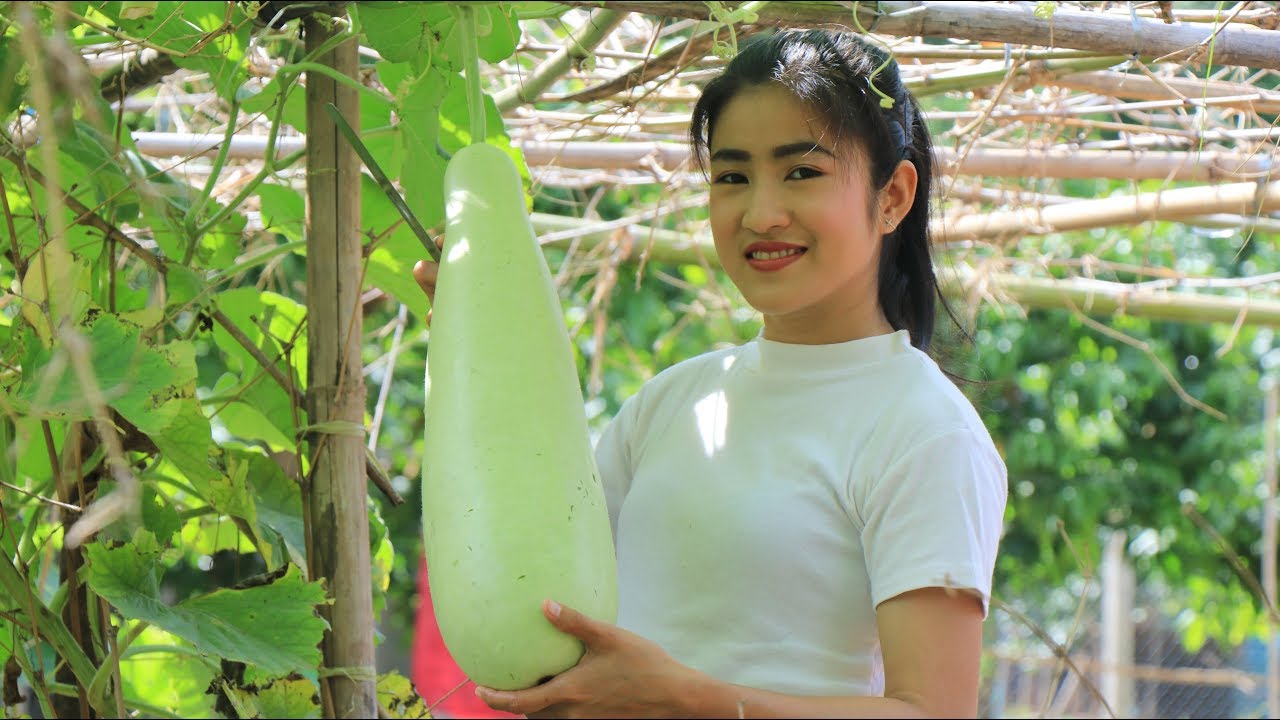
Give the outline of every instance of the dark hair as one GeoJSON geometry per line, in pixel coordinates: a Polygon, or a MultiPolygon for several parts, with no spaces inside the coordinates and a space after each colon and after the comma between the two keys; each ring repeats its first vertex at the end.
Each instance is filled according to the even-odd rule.
{"type": "Polygon", "coordinates": [[[789,89],[798,99],[823,114],[838,146],[856,146],[867,160],[873,194],[887,185],[900,161],[907,159],[915,165],[918,179],[912,208],[891,233],[883,237],[878,275],[878,302],[894,330],[908,329],[913,346],[928,352],[933,335],[938,302],[951,313],[940,293],[933,269],[929,231],[930,201],[933,177],[932,141],[916,100],[903,84],[896,62],[884,51],[849,33],[820,30],[788,30],[763,33],[750,38],[721,74],[707,84],[693,110],[690,137],[694,160],[705,174],[707,170],[707,154],[716,120],[727,103],[742,90],[772,83],[789,89]],[[882,94],[892,100],[892,108],[882,107],[882,94]]]}

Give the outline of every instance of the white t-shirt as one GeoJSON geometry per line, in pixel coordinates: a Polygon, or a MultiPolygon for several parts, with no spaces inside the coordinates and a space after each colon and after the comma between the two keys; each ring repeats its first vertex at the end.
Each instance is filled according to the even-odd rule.
{"type": "Polygon", "coordinates": [[[969,589],[988,601],[1007,493],[1006,468],[973,406],[928,356],[912,347],[906,331],[830,345],[793,345],[758,338],[739,347],[705,354],[665,369],[625,402],[595,449],[614,530],[619,572],[619,625],[661,645],[676,660],[723,681],[793,694],[881,694],[883,685],[874,607],[908,590],[938,585],[969,589]]]}

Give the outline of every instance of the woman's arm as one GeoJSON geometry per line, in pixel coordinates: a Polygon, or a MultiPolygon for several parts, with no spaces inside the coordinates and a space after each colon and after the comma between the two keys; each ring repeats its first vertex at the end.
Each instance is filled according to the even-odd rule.
{"type": "Polygon", "coordinates": [[[819,717],[976,717],[977,711],[983,611],[979,600],[967,593],[941,588],[928,588],[905,593],[882,603],[876,610],[886,682],[884,697],[810,697],[784,694],[732,685],[708,679],[698,679],[689,694],[688,717],[744,717],[748,718],[819,717]]]}
{"type": "Polygon", "coordinates": [[[583,639],[588,651],[579,665],[543,685],[519,692],[499,692],[481,688],[477,693],[494,709],[543,717],[684,717],[688,718],[951,717],[976,717],[981,647],[982,604],[972,595],[942,588],[928,588],[904,593],[880,604],[877,614],[886,681],[885,696],[804,696],[784,694],[721,682],[675,662],[654,644],[614,626],[598,622],[565,607],[558,615],[549,603],[545,614],[559,629],[583,639]]]}

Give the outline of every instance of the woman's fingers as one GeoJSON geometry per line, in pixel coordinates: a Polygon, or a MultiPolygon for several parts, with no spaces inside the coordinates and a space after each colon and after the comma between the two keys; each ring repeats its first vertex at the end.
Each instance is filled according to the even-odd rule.
{"type": "MultiPolygon", "coordinates": [[[[435,301],[434,297],[439,267],[436,263],[428,260],[420,260],[415,265],[412,271],[415,279],[426,295],[433,306],[435,301]]],[[[438,248],[443,249],[444,235],[440,234],[433,240],[438,248]]],[[[428,310],[426,321],[430,326],[432,311],[428,310]]]]}
{"type": "Polygon", "coordinates": [[[414,278],[433,303],[438,271],[438,265],[432,261],[426,260],[421,260],[416,263],[413,269],[414,278]]]}

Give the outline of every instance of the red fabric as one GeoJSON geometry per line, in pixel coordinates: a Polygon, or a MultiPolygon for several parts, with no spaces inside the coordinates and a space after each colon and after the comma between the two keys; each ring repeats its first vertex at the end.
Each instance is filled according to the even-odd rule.
{"type": "Polygon", "coordinates": [[[418,586],[419,605],[416,612],[411,661],[411,674],[416,690],[430,708],[433,704],[432,716],[438,718],[515,718],[524,717],[491,709],[475,695],[475,686],[457,665],[445,646],[435,618],[430,594],[426,563],[424,558],[420,564],[418,586]]]}

